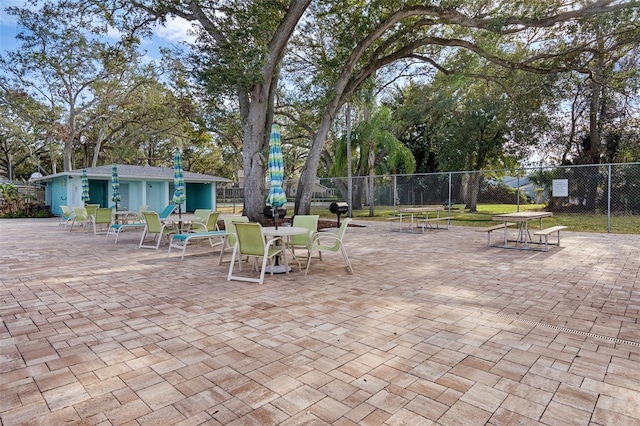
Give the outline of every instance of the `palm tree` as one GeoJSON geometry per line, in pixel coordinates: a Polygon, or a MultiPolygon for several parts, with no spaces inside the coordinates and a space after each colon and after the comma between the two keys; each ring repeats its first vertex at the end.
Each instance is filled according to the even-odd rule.
{"type": "MultiPolygon", "coordinates": [[[[368,185],[367,198],[369,206],[369,216],[374,216],[374,176],[389,173],[396,173],[399,169],[408,174],[415,172],[416,165],[414,157],[410,150],[395,137],[389,130],[391,126],[391,114],[389,109],[385,107],[376,108],[371,114],[369,108],[365,107],[362,114],[362,121],[353,129],[351,144],[354,175],[364,177],[368,175],[368,185]]],[[[342,137],[337,143],[335,149],[335,160],[332,167],[331,174],[335,176],[345,176],[347,167],[346,138],[342,137]]],[[[361,195],[365,185],[357,185],[354,191],[353,208],[360,208],[361,195]]]]}

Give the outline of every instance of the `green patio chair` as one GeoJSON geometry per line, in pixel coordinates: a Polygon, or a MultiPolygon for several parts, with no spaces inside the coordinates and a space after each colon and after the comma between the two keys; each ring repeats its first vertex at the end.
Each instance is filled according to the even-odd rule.
{"type": "MultiPolygon", "coordinates": [[[[211,209],[196,209],[193,214],[193,219],[189,225],[187,232],[190,232],[192,227],[198,228],[202,231],[205,231],[206,223],[208,220],[210,212],[211,214],[211,209]]],[[[196,229],[194,232],[198,232],[196,229]]]]}
{"type": "Polygon", "coordinates": [[[220,212],[212,212],[209,210],[204,210],[204,216],[201,212],[201,217],[197,216],[198,209],[195,211],[196,217],[190,227],[189,232],[206,232],[218,230],[218,226],[217,224],[220,212]]]}
{"type": "Polygon", "coordinates": [[[234,222],[237,239],[234,248],[228,274],[228,281],[234,280],[241,281],[256,282],[263,285],[267,262],[271,260],[271,275],[273,275],[273,268],[276,256],[281,256],[281,261],[285,268],[286,273],[289,273],[285,247],[281,238],[277,237],[266,241],[262,231],[262,226],[258,223],[246,223],[234,222]],[[258,260],[261,259],[260,274],[259,278],[243,276],[233,275],[233,270],[236,257],[237,257],[239,271],[242,272],[242,260],[243,255],[253,260],[254,270],[258,269],[258,260]]]}
{"type": "Polygon", "coordinates": [[[157,250],[163,238],[165,237],[169,238],[169,234],[175,233],[175,229],[168,228],[166,224],[161,221],[157,212],[150,211],[142,212],[145,219],[145,227],[139,244],[139,248],[152,248],[157,250]],[[148,234],[153,234],[155,245],[151,245],[145,244],[145,239],[148,234]]]}
{"type": "Polygon", "coordinates": [[[87,213],[91,216],[95,216],[96,212],[96,211],[99,207],[99,204],[86,204],[85,207],[87,211],[87,213]]]}
{"type": "Polygon", "coordinates": [[[69,230],[71,233],[73,226],[77,223],[85,228],[86,232],[92,223],[92,217],[88,213],[86,207],[74,207],[74,215],[72,221],[71,226],[69,230]]]}
{"type": "Polygon", "coordinates": [[[94,216],[93,217],[93,225],[94,235],[97,235],[97,227],[100,226],[101,230],[101,234],[107,232],[113,221],[113,212],[111,208],[97,208],[94,216]],[[106,224],[106,230],[104,227],[106,224]]]}
{"type": "MultiPolygon", "coordinates": [[[[294,258],[298,258],[295,253],[295,248],[304,249],[307,253],[308,258],[312,242],[317,232],[318,223],[319,219],[319,215],[295,215],[293,218],[292,226],[306,228],[309,232],[305,234],[291,236],[286,243],[287,248],[290,250],[294,258]]],[[[320,260],[322,259],[320,253],[320,260]]]]}
{"type": "Polygon", "coordinates": [[[223,247],[224,252],[227,248],[233,249],[237,241],[237,237],[234,223],[245,223],[249,222],[248,216],[225,216],[224,219],[225,229],[227,233],[227,237],[225,245],[223,247]]]}
{"type": "Polygon", "coordinates": [[[143,212],[148,211],[148,205],[144,204],[139,206],[137,213],[135,217],[135,221],[139,222],[143,222],[144,220],[143,212]]]}
{"type": "Polygon", "coordinates": [[[307,260],[305,275],[307,275],[309,269],[311,258],[311,253],[314,251],[329,253],[341,253],[346,263],[350,273],[353,274],[353,269],[346,252],[343,242],[345,233],[348,225],[353,219],[347,217],[342,222],[337,234],[326,232],[317,233],[312,242],[307,260]]]}
{"type": "Polygon", "coordinates": [[[71,222],[72,222],[74,215],[73,211],[67,206],[65,205],[61,205],[60,207],[63,213],[62,214],[59,226],[63,224],[65,225],[65,231],[71,222]]]}
{"type": "Polygon", "coordinates": [[[194,219],[200,222],[205,222],[208,217],[209,213],[211,213],[211,209],[196,209],[193,215],[194,219]]]}

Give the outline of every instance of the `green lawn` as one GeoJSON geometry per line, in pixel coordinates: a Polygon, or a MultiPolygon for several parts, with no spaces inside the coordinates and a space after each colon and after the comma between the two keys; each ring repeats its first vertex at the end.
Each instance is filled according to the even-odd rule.
{"type": "MultiPolygon", "coordinates": [[[[472,213],[464,210],[464,205],[456,205],[457,210],[452,210],[451,216],[455,218],[451,221],[452,225],[471,226],[483,227],[495,224],[491,217],[498,214],[517,212],[517,206],[509,204],[483,204],[478,206],[478,211],[472,213]]],[[[565,213],[554,213],[553,217],[544,219],[544,226],[567,225],[571,231],[584,232],[607,232],[607,215],[565,213]]],[[[640,234],[640,216],[626,215],[628,216],[612,216],[611,221],[611,232],[623,234],[640,234]]],[[[353,217],[362,220],[384,221],[394,215],[393,207],[378,207],[374,208],[375,217],[369,217],[369,209],[353,210],[353,217]]],[[[336,216],[330,213],[327,207],[314,207],[311,212],[325,218],[335,218],[336,216]]],[[[544,205],[524,204],[520,206],[520,211],[529,211],[544,210],[544,205]]],[[[397,206],[396,210],[405,207],[413,206],[397,206]]]]}
{"type": "MultiPolygon", "coordinates": [[[[483,227],[497,223],[491,220],[492,215],[516,212],[518,206],[510,204],[483,204],[478,206],[478,212],[471,213],[464,210],[464,205],[455,205],[456,210],[452,210],[451,215],[455,218],[450,222],[454,225],[483,227]]],[[[566,213],[554,213],[553,217],[544,219],[544,227],[559,225],[568,226],[570,231],[583,232],[596,232],[603,233],[607,232],[607,215],[566,213]]],[[[628,215],[624,216],[611,216],[611,232],[619,234],[640,234],[640,216],[628,215]]],[[[353,217],[359,220],[385,221],[394,215],[394,208],[385,206],[374,208],[375,217],[369,217],[369,211],[368,207],[358,210],[353,210],[353,217]]],[[[311,214],[319,214],[322,218],[335,219],[336,215],[330,213],[327,206],[313,206],[311,214]]],[[[544,210],[544,204],[522,204],[519,211],[544,210]]],[[[219,206],[219,210],[229,214],[233,212],[232,206],[219,206]]],[[[242,210],[242,205],[238,203],[235,207],[235,213],[240,214],[242,210]]],[[[287,205],[288,212],[293,212],[293,205],[287,205]]],[[[413,206],[397,206],[396,210],[405,207],[413,206]]]]}

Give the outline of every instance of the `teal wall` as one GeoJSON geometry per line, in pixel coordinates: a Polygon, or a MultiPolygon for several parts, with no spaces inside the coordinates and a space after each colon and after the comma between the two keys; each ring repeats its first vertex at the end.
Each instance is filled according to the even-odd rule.
{"type": "Polygon", "coordinates": [[[215,207],[212,197],[212,187],[216,187],[212,184],[196,183],[186,183],[186,210],[191,213],[197,209],[214,209],[215,207]]]}
{"type": "MultiPolygon", "coordinates": [[[[121,191],[128,187],[128,202],[127,209],[131,211],[137,211],[141,205],[146,204],[149,210],[160,212],[168,205],[172,203],[173,192],[173,181],[134,181],[120,179],[121,191]]],[[[61,205],[66,205],[72,208],[81,205],[80,195],[81,191],[79,179],[66,177],[60,177],[48,182],[45,197],[46,204],[51,206],[52,214],[62,215],[61,205]]],[[[183,211],[192,212],[198,209],[216,209],[215,183],[186,183],[186,200],[183,206],[183,211]]],[[[98,204],[102,207],[113,207],[111,181],[89,179],[90,204],[98,204]]],[[[125,207],[124,200],[119,203],[119,207],[125,207]]]]}
{"type": "Polygon", "coordinates": [[[102,207],[109,207],[109,201],[107,187],[107,181],[101,180],[93,180],[89,179],[89,188],[90,200],[87,204],[98,204],[102,207]]]}
{"type": "Polygon", "coordinates": [[[62,215],[61,205],[68,205],[67,183],[66,178],[57,178],[47,184],[47,198],[46,203],[51,206],[51,212],[56,215],[62,215]],[[64,186],[62,183],[64,180],[64,186]]]}
{"type": "Polygon", "coordinates": [[[167,196],[167,188],[168,184],[166,182],[154,181],[146,181],[146,203],[148,206],[148,210],[160,212],[166,207],[168,203],[167,196]]]}

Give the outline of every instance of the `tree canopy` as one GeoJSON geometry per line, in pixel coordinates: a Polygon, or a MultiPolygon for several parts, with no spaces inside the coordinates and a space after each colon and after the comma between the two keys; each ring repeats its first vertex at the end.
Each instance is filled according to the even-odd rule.
{"type": "Polygon", "coordinates": [[[21,25],[21,50],[4,53],[0,61],[3,104],[25,122],[21,127],[7,126],[3,134],[31,132],[29,159],[48,151],[51,172],[60,157],[66,170],[79,161],[95,164],[119,158],[123,161],[165,161],[166,152],[178,145],[193,155],[193,168],[230,174],[241,167],[245,181],[245,212],[252,220],[262,217],[269,129],[274,120],[284,123],[283,136],[291,128],[293,170],[300,173],[295,212],[309,212],[316,174],[342,155],[337,123],[343,105],[372,90],[389,109],[390,118],[375,133],[370,127],[367,160],[368,173],[389,161],[391,141],[401,141],[410,149],[418,170],[485,167],[498,161],[520,161],[542,142],[553,145],[560,162],[579,157],[594,163],[604,158],[632,158],[637,149],[628,139],[638,116],[638,3],[631,0],[592,0],[578,6],[569,0],[522,1],[360,1],[292,0],[258,1],[70,0],[44,3],[40,9],[8,8],[21,25]],[[185,56],[166,57],[160,65],[143,62],[139,42],[175,16],[192,23],[196,39],[185,56]],[[24,93],[32,100],[26,109],[15,94],[24,93]],[[105,42],[106,32],[119,34],[117,42],[105,42]],[[562,118],[562,127],[548,117],[562,118]]]}

